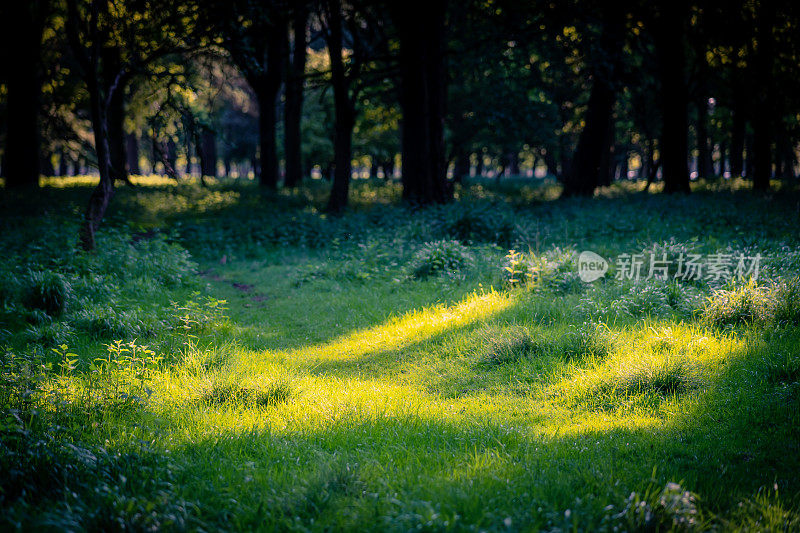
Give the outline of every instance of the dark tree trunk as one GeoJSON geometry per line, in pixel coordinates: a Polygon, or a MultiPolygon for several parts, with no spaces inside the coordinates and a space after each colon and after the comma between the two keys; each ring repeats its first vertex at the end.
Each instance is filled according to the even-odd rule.
{"type": "Polygon", "coordinates": [[[651,163],[651,153],[653,149],[652,144],[652,140],[647,139],[642,147],[641,158],[641,165],[638,172],[637,178],[638,180],[645,179],[649,176],[649,172],[651,163]]]}
{"type": "Polygon", "coordinates": [[[69,171],[68,164],[68,160],[65,153],[65,151],[62,147],[59,151],[59,166],[58,175],[63,177],[68,175],[69,171]]]}
{"type": "Polygon", "coordinates": [[[217,155],[216,136],[214,132],[206,128],[203,131],[200,137],[199,147],[199,154],[201,170],[201,176],[217,177],[217,155]]]}
{"type": "Polygon", "coordinates": [[[726,170],[726,161],[728,149],[727,143],[723,140],[719,146],[719,158],[717,162],[714,167],[715,177],[722,177],[726,170]]]}
{"type": "Polygon", "coordinates": [[[278,93],[277,88],[269,87],[260,87],[256,92],[257,99],[259,106],[259,166],[258,177],[260,186],[273,190],[277,189],[279,174],[279,169],[276,144],[276,110],[278,93]]]}
{"type": "Polygon", "coordinates": [[[690,193],[690,185],[687,159],[688,153],[688,97],[685,76],[685,28],[688,9],[686,0],[662,0],[659,4],[659,17],[655,22],[654,35],[660,82],[660,100],[662,116],[662,131],[660,147],[660,156],[665,193],[690,193]]]}
{"type": "Polygon", "coordinates": [[[753,146],[755,163],[753,177],[753,188],[757,191],[767,191],[770,187],[770,180],[772,172],[771,144],[772,140],[772,121],[773,67],[774,59],[773,55],[774,41],[773,29],[775,21],[775,7],[773,2],[763,2],[759,8],[756,33],[757,37],[757,59],[754,66],[755,73],[758,84],[753,120],[754,141],[753,146]]]}
{"type": "Polygon", "coordinates": [[[647,191],[655,180],[657,176],[658,170],[660,165],[660,161],[656,161],[655,156],[655,143],[651,138],[647,142],[647,154],[648,152],[647,163],[646,186],[644,190],[647,191]]]}
{"type": "Polygon", "coordinates": [[[444,63],[445,19],[447,0],[413,0],[393,7],[400,45],[399,61],[400,73],[400,101],[403,119],[402,128],[402,164],[403,200],[416,204],[443,203],[452,199],[452,191],[447,181],[444,136],[445,99],[446,89],[446,71],[444,63]]]}
{"type": "MultiPolygon", "coordinates": [[[[559,177],[558,165],[556,160],[551,150],[547,149],[549,150],[544,151],[543,158],[546,168],[545,175],[551,174],[557,178],[559,177]]],[[[534,172],[535,174],[535,167],[534,172]]]]}
{"type": "Polygon", "coordinates": [[[733,112],[732,130],[730,152],[730,169],[731,177],[742,177],[744,169],[744,151],[746,127],[745,113],[743,104],[738,97],[735,101],[735,106],[733,112]]]}
{"type": "Polygon", "coordinates": [[[41,155],[40,173],[46,177],[55,176],[55,169],[52,158],[52,153],[46,152],[41,155]]]}
{"type": "Polygon", "coordinates": [[[38,187],[40,174],[40,142],[39,119],[41,84],[40,75],[41,53],[44,13],[48,6],[46,1],[12,1],[7,2],[0,15],[5,20],[0,23],[0,29],[3,33],[1,44],[14,52],[8,53],[8,65],[9,75],[6,79],[6,110],[7,114],[6,141],[3,166],[6,179],[5,186],[9,189],[25,189],[38,187]]]}
{"type": "Polygon", "coordinates": [[[607,139],[609,124],[614,103],[614,93],[609,84],[605,81],[595,78],[590,95],[585,120],[585,125],[579,137],[578,144],[571,165],[571,172],[565,175],[563,195],[567,197],[572,196],[591,196],[601,181],[606,181],[607,173],[608,144],[607,139]]]}
{"type": "Polygon", "coordinates": [[[394,178],[395,171],[394,156],[393,158],[386,160],[382,166],[385,180],[390,180],[394,178]]]}
{"type": "Polygon", "coordinates": [[[752,179],[754,172],[754,160],[755,162],[754,153],[754,138],[753,134],[748,132],[745,137],[745,153],[746,157],[744,167],[745,165],[745,175],[748,179],[752,179]]]}
{"type": "Polygon", "coordinates": [[[138,175],[142,175],[139,159],[139,146],[137,137],[135,133],[130,133],[126,135],[126,146],[127,168],[129,174],[138,175]]]}
{"type": "MultiPolygon", "coordinates": [[[[166,142],[164,158],[165,169],[168,175],[174,175],[177,179],[177,146],[174,140],[170,137],[166,142]]],[[[187,157],[187,168],[190,164],[187,157]]]]}
{"type": "Polygon", "coordinates": [[[519,158],[518,153],[514,151],[511,151],[506,154],[506,161],[505,170],[509,176],[514,176],[519,175],[519,158]]]}
{"type": "Polygon", "coordinates": [[[307,40],[306,29],[308,13],[303,5],[295,8],[292,24],[293,36],[293,42],[291,58],[286,78],[286,96],[284,117],[285,149],[286,164],[285,187],[296,188],[303,180],[301,127],[307,40]]]}
{"type": "Polygon", "coordinates": [[[619,148],[618,159],[618,179],[623,180],[628,180],[629,165],[628,154],[626,145],[619,148]]]}
{"type": "Polygon", "coordinates": [[[121,181],[128,182],[126,139],[124,129],[124,91],[122,87],[117,87],[109,100],[107,117],[109,154],[113,178],[121,181]]]}
{"type": "Polygon", "coordinates": [[[352,170],[351,164],[352,142],[352,134],[353,122],[345,117],[339,118],[337,113],[334,140],[334,167],[333,180],[330,197],[327,206],[327,211],[333,213],[341,213],[346,207],[348,202],[349,188],[352,170]]]}
{"type": "Polygon", "coordinates": [[[698,153],[697,170],[697,175],[698,179],[709,179],[713,177],[713,166],[711,148],[709,144],[708,131],[708,103],[706,95],[702,95],[696,102],[697,110],[697,138],[696,140],[698,153]]]}
{"type": "Polygon", "coordinates": [[[598,185],[607,187],[611,185],[615,178],[619,162],[617,153],[618,147],[615,143],[615,124],[612,116],[609,116],[608,124],[598,173],[598,185]]]}
{"type": "Polygon", "coordinates": [[[459,151],[454,158],[453,181],[457,183],[463,183],[463,178],[469,175],[470,169],[470,158],[469,154],[459,151]]]}
{"type": "MultiPolygon", "coordinates": [[[[87,81],[90,98],[92,127],[94,131],[95,148],[100,181],[90,197],[85,213],[84,220],[79,232],[79,244],[83,250],[88,251],[94,250],[96,245],[95,235],[114,193],[114,185],[108,140],[106,116],[98,79],[90,75],[87,81]]],[[[98,65],[93,64],[94,73],[98,65]]]]}
{"type": "MultiPolygon", "coordinates": [[[[614,84],[616,75],[614,61],[602,61],[593,68],[593,81],[585,118],[585,125],[580,135],[569,173],[564,173],[564,185],[563,196],[591,196],[599,184],[607,182],[607,172],[609,145],[609,134],[615,97],[614,84]]],[[[603,13],[603,31],[600,45],[612,59],[618,55],[621,47],[624,29],[624,18],[614,2],[608,2],[603,13]]]]}
{"type": "Polygon", "coordinates": [[[351,175],[352,145],[352,133],[355,121],[355,107],[349,93],[348,81],[345,75],[342,53],[343,37],[341,5],[338,0],[328,0],[328,21],[329,31],[328,48],[331,65],[331,75],[334,97],[335,122],[334,145],[334,177],[330,196],[327,206],[328,212],[339,213],[347,207],[351,175]]]}

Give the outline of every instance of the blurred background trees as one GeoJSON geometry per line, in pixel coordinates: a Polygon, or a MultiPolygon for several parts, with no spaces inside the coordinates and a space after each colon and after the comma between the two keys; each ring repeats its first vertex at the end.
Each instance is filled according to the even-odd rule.
{"type": "Polygon", "coordinates": [[[608,2],[577,0],[556,3],[518,0],[417,1],[398,3],[385,0],[209,0],[40,0],[3,3],[0,63],[0,168],[7,189],[36,189],[40,175],[98,174],[101,182],[89,203],[82,243],[88,249],[117,182],[127,183],[129,174],[158,173],[179,180],[190,176],[253,179],[267,189],[292,188],[309,179],[331,179],[330,212],[345,209],[351,178],[401,179],[404,200],[417,204],[449,201],[455,184],[470,177],[558,179],[564,195],[588,196],[615,180],[639,179],[650,185],[663,179],[665,192],[688,192],[691,179],[747,178],[756,190],[768,190],[771,179],[795,180],[800,129],[800,6],[787,0],[608,2]]]}

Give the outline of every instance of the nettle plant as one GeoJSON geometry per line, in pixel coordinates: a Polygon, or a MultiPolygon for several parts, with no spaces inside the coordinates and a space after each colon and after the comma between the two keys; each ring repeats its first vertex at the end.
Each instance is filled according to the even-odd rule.
{"type": "Polygon", "coordinates": [[[503,268],[504,276],[504,280],[507,285],[511,287],[515,287],[527,284],[534,276],[528,261],[522,253],[515,250],[511,249],[505,257],[505,263],[503,268]]]}
{"type": "Polygon", "coordinates": [[[473,257],[468,248],[456,240],[438,240],[424,244],[414,256],[410,266],[413,277],[423,279],[444,273],[454,273],[470,265],[473,261],[473,257]]]}

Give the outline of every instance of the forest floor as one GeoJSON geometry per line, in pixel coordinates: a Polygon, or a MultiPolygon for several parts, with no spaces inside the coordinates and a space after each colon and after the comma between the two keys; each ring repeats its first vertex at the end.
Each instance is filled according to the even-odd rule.
{"type": "Polygon", "coordinates": [[[317,182],[297,192],[263,193],[250,185],[222,181],[209,187],[142,177],[137,187],[118,190],[92,255],[76,252],[77,228],[92,180],[50,180],[37,199],[0,195],[0,386],[0,528],[250,530],[501,531],[798,530],[800,522],[800,194],[786,187],[768,196],[753,195],[741,181],[698,184],[690,197],[644,193],[638,184],[615,185],[592,199],[557,200],[557,186],[529,180],[474,184],[457,190],[458,203],[413,211],[399,206],[399,186],[355,181],[350,213],[334,218],[321,214],[326,186],[317,182]],[[580,253],[593,251],[610,264],[604,277],[588,283],[579,276],[580,253]]]}

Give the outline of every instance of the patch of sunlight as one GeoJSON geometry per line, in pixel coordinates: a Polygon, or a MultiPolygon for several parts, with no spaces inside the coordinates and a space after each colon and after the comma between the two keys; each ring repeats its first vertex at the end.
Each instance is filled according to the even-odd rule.
{"type": "Polygon", "coordinates": [[[614,331],[614,349],[607,359],[593,361],[587,366],[574,365],[566,366],[540,391],[543,398],[592,412],[615,411],[620,415],[637,411],[638,407],[658,405],[657,416],[664,417],[676,412],[675,401],[686,402],[686,394],[701,393],[707,389],[733,355],[744,351],[746,342],[733,336],[711,331],[692,324],[650,322],[614,331]]]}
{"type": "MultiPolygon", "coordinates": [[[[324,344],[308,346],[285,352],[264,352],[265,356],[281,358],[288,361],[299,360],[326,362],[331,361],[344,361],[377,352],[401,349],[413,344],[430,339],[448,330],[486,319],[511,307],[516,302],[516,297],[507,293],[492,291],[472,295],[452,306],[439,305],[412,311],[400,317],[392,319],[381,325],[347,334],[324,344]]],[[[262,367],[263,361],[250,360],[241,362],[246,366],[262,367]]]]}
{"type": "MultiPolygon", "coordinates": [[[[56,188],[95,186],[99,181],[99,176],[95,174],[87,174],[76,176],[50,176],[41,178],[41,185],[56,188]]],[[[161,187],[170,186],[176,186],[177,182],[169,177],[157,175],[150,175],[146,176],[140,175],[133,175],[129,177],[133,184],[139,186],[161,187]]],[[[189,182],[194,181],[199,183],[199,180],[195,178],[186,178],[189,182]]]]}

